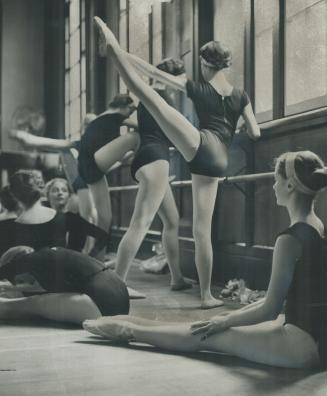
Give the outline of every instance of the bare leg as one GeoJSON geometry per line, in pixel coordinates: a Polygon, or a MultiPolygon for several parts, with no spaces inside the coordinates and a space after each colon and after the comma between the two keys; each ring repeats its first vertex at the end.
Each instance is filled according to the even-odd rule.
{"type": "Polygon", "coordinates": [[[129,151],[136,150],[139,144],[139,134],[134,132],[130,132],[115,139],[99,149],[94,155],[95,160],[100,170],[105,174],[108,172],[112,165],[114,165],[117,161],[121,160],[124,155],[129,151]]]}
{"type": "Polygon", "coordinates": [[[178,227],[179,227],[179,216],[172,190],[170,184],[168,184],[166,192],[158,212],[159,216],[163,222],[162,241],[164,249],[167,259],[171,275],[171,289],[176,291],[179,290],[184,290],[192,287],[192,285],[186,282],[183,277],[180,269],[179,252],[178,227]]]}
{"type": "Polygon", "coordinates": [[[35,296],[10,299],[0,298],[0,319],[26,319],[41,318],[55,321],[81,324],[84,320],[93,318],[94,319],[100,317],[101,313],[93,301],[86,294],[62,293],[50,293],[42,295],[35,295],[35,296]]]}
{"type": "Polygon", "coordinates": [[[112,220],[112,211],[110,195],[108,189],[108,183],[104,175],[99,181],[90,185],[89,186],[94,202],[95,207],[97,212],[97,221],[98,221],[97,225],[105,231],[109,232],[112,220]]]}
{"type": "MultiPolygon", "coordinates": [[[[79,210],[80,214],[84,219],[93,224],[97,224],[97,214],[90,190],[87,187],[82,189],[78,189],[76,193],[78,197],[79,203],[79,210]]],[[[87,255],[91,251],[94,246],[95,241],[93,237],[88,236],[83,250],[87,255]]]]}
{"type": "Polygon", "coordinates": [[[108,32],[112,35],[108,28],[102,22],[101,27],[97,25],[104,40],[107,40],[108,50],[120,74],[128,88],[139,98],[147,109],[155,119],[163,131],[172,142],[187,161],[191,161],[195,155],[200,143],[200,136],[199,132],[182,114],[172,107],[168,105],[166,101],[146,83],[142,79],[136,72],[126,56],[119,46],[119,44],[111,46],[108,40],[108,32]]]}
{"type": "Polygon", "coordinates": [[[293,325],[281,325],[276,322],[266,322],[256,325],[233,328],[212,336],[201,342],[201,335],[192,335],[190,331],[190,324],[186,323],[180,324],[170,324],[146,321],[140,324],[137,320],[125,320],[107,317],[94,320],[83,322],[83,327],[92,333],[94,328],[97,334],[115,340],[120,339],[145,343],[167,350],[179,352],[186,352],[209,351],[221,353],[225,353],[259,363],[275,366],[291,368],[307,368],[316,366],[319,362],[319,357],[316,343],[309,334],[293,325]]]}
{"type": "Polygon", "coordinates": [[[210,288],[211,284],[213,254],[212,250],[211,233],[212,220],[218,185],[218,179],[215,178],[192,174],[193,209],[193,232],[195,243],[195,262],[199,278],[202,304],[202,308],[213,308],[222,305],[222,301],[216,299],[212,296],[210,288]]]}
{"type": "Polygon", "coordinates": [[[155,215],[158,210],[166,191],[168,183],[168,175],[169,165],[167,161],[159,160],[144,166],[137,171],[136,176],[140,182],[138,190],[133,215],[128,230],[120,242],[117,254],[116,269],[116,273],[125,281],[131,264],[152,222],[155,215]]]}

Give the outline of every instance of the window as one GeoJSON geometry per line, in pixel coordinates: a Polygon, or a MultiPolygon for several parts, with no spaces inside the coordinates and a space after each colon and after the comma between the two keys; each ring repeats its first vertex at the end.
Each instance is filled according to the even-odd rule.
{"type": "Polygon", "coordinates": [[[85,0],[66,0],[66,6],[69,11],[65,23],[65,128],[67,137],[71,139],[79,139],[81,124],[86,112],[86,60],[85,15],[85,0]]]}
{"type": "Polygon", "coordinates": [[[285,108],[286,114],[292,114],[309,109],[326,106],[327,104],[327,0],[286,0],[285,21],[286,42],[285,51],[286,70],[285,75],[285,108]]]}

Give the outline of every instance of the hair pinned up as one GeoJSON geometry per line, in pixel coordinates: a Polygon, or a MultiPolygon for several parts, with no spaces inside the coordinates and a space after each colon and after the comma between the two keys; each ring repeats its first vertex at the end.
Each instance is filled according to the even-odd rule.
{"type": "Polygon", "coordinates": [[[218,71],[231,66],[232,62],[232,55],[230,50],[222,45],[219,41],[210,41],[201,47],[199,53],[209,68],[210,67],[214,68],[218,71]]]}
{"type": "Polygon", "coordinates": [[[14,197],[28,208],[34,205],[41,197],[41,190],[39,189],[35,175],[32,171],[18,171],[9,179],[10,190],[14,197]]]}
{"type": "Polygon", "coordinates": [[[185,71],[184,63],[181,59],[166,58],[161,61],[156,67],[159,69],[168,73],[176,76],[184,73],[185,71]]]}
{"type": "Polygon", "coordinates": [[[115,108],[123,107],[133,103],[133,99],[127,94],[117,94],[109,104],[110,107],[115,108]]]}
{"type": "Polygon", "coordinates": [[[19,209],[19,204],[11,192],[9,186],[5,186],[0,192],[0,201],[2,205],[7,211],[12,212],[17,212],[19,209]]]}

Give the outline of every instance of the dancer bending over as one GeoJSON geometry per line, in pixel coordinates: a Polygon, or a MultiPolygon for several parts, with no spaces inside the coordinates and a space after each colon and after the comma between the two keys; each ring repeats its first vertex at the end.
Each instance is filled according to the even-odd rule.
{"type": "MultiPolygon", "coordinates": [[[[63,248],[43,248],[36,252],[32,248],[25,246],[18,246],[8,250],[0,259],[0,279],[6,279],[15,285],[19,277],[21,282],[27,274],[30,279],[31,275],[47,293],[12,299],[0,298],[0,319],[29,319],[37,317],[56,321],[80,324],[86,319],[95,318],[106,315],[129,314],[129,299],[127,289],[125,285],[114,272],[107,268],[99,261],[86,255],[63,248]]],[[[23,290],[22,284],[17,290],[23,290]]]]}
{"type": "Polygon", "coordinates": [[[218,176],[222,176],[227,164],[227,148],[231,142],[239,117],[243,114],[249,135],[254,138],[259,137],[260,133],[247,95],[244,90],[240,90],[232,87],[225,78],[224,71],[230,64],[231,53],[218,42],[210,42],[201,48],[201,68],[205,83],[196,83],[181,77],[177,77],[157,69],[143,61],[132,63],[145,65],[141,70],[152,70],[154,78],[172,86],[186,91],[195,104],[200,122],[200,130],[196,129],[185,117],[172,107],[156,92],[141,79],[129,62],[130,56],[121,49],[115,37],[102,20],[97,17],[95,19],[100,32],[100,37],[126,85],[141,101],[156,121],[162,130],[188,163],[192,176],[193,206],[193,233],[195,241],[195,261],[199,277],[202,303],[202,308],[211,308],[221,305],[222,301],[215,299],[211,293],[212,254],[211,235],[211,226],[218,185],[218,176]]]}
{"type": "Polygon", "coordinates": [[[233,312],[226,316],[216,316],[209,320],[190,324],[170,324],[124,316],[111,320],[107,318],[84,322],[84,328],[92,333],[114,340],[136,341],[153,345],[168,350],[182,352],[209,351],[226,353],[256,362],[276,366],[294,368],[308,368],[320,364],[326,367],[327,361],[327,290],[325,285],[327,274],[326,259],[324,249],[325,244],[324,225],[314,212],[314,195],[322,188],[327,186],[327,171],[319,157],[308,151],[283,154],[276,163],[274,188],[278,205],[285,206],[290,217],[290,226],[277,237],[274,249],[271,277],[266,298],[245,308],[233,312]],[[284,324],[276,320],[282,309],[286,299],[284,324]]]}
{"type": "MultiPolygon", "coordinates": [[[[128,229],[121,241],[118,248],[116,267],[116,273],[125,281],[131,264],[157,212],[163,223],[162,240],[171,274],[171,290],[183,290],[192,286],[183,280],[179,263],[179,250],[178,235],[179,217],[174,197],[168,180],[169,174],[169,148],[172,144],[163,133],[158,125],[141,102],[137,108],[138,130],[140,137],[140,146],[131,165],[132,176],[139,184],[133,215],[128,229]]],[[[184,72],[184,67],[182,63],[171,59],[166,59],[156,67],[176,75],[184,72]]],[[[172,105],[172,100],[162,84],[155,83],[153,87],[164,100],[172,105]]]]}

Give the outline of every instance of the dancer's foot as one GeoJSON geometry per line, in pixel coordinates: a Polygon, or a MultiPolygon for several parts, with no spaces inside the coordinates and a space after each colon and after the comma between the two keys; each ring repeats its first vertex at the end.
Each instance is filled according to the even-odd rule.
{"type": "Polygon", "coordinates": [[[104,317],[94,320],[87,320],[83,322],[83,328],[91,333],[113,341],[124,342],[129,342],[134,339],[132,325],[131,323],[126,322],[109,317],[104,317]]]}
{"type": "Polygon", "coordinates": [[[95,15],[94,20],[94,21],[98,29],[102,43],[101,46],[104,44],[108,45],[112,47],[119,47],[119,44],[115,36],[102,19],[96,16],[95,15]]]}
{"type": "Polygon", "coordinates": [[[203,299],[201,303],[201,309],[210,309],[218,307],[223,305],[224,303],[222,300],[216,299],[215,298],[211,296],[210,298],[203,299]]]}
{"type": "Polygon", "coordinates": [[[139,292],[134,289],[133,289],[129,287],[127,287],[128,292],[130,300],[131,299],[145,299],[146,297],[146,295],[139,292]]]}
{"type": "Polygon", "coordinates": [[[193,287],[191,282],[186,281],[184,278],[183,278],[178,281],[173,283],[171,283],[170,287],[172,291],[180,291],[189,289],[193,287]]]}

